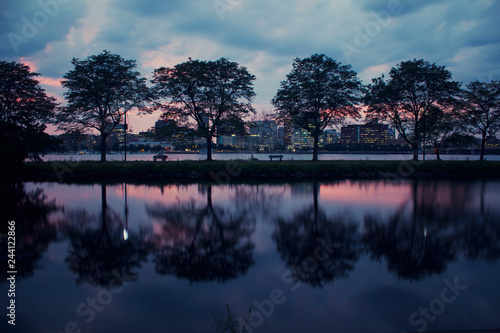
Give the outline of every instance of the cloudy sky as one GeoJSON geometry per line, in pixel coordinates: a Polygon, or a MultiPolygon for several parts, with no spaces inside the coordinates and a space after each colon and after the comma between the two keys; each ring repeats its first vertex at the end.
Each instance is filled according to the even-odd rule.
{"type": "MultiPolygon", "coordinates": [[[[106,49],[127,59],[137,59],[138,69],[144,76],[151,78],[153,69],[162,66],[171,66],[189,59],[214,60],[225,57],[246,67],[256,76],[254,106],[259,111],[273,111],[270,101],[292,67],[293,59],[307,57],[315,53],[323,53],[344,64],[350,64],[366,84],[402,61],[421,58],[447,67],[453,74],[453,79],[466,83],[475,80],[487,81],[500,78],[500,0],[299,0],[97,0],[3,0],[0,5],[0,60],[24,62],[42,75],[41,82],[46,91],[62,101],[63,90],[59,82],[64,74],[71,69],[71,59],[75,57],[82,59],[106,49]]],[[[142,117],[132,116],[130,122],[135,133],[151,127],[159,114],[142,117]]]]}

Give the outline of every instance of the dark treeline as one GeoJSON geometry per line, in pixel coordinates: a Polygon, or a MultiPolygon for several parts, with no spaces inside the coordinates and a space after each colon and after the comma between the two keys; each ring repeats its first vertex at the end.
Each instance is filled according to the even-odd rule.
{"type": "MultiPolygon", "coordinates": [[[[162,119],[169,120],[171,135],[180,134],[186,137],[206,138],[207,160],[211,160],[212,138],[228,134],[247,134],[250,126],[247,116],[256,112],[252,105],[255,94],[253,84],[256,78],[243,66],[224,58],[213,61],[190,60],[169,68],[163,67],[155,69],[149,85],[137,70],[136,60],[128,60],[104,50],[99,55],[92,55],[82,60],[75,57],[71,62],[74,67],[63,76],[62,85],[66,90],[64,105],[58,105],[53,97],[47,95],[35,78],[41,74],[31,72],[29,67],[15,62],[0,62],[0,131],[2,166],[14,166],[53,143],[45,131],[47,124],[56,124],[59,129],[72,133],[98,132],[100,137],[101,162],[106,160],[107,138],[118,125],[123,124],[126,131],[126,114],[132,111],[142,114],[160,111],[162,119]]],[[[291,72],[286,76],[272,101],[275,108],[271,118],[280,124],[308,131],[314,139],[313,160],[318,160],[319,138],[325,129],[344,124],[348,120],[360,121],[362,107],[366,108],[365,121],[371,123],[384,122],[396,129],[400,137],[410,146],[416,161],[420,148],[431,144],[438,157],[443,147],[467,145],[479,138],[481,147],[480,159],[483,160],[487,140],[495,137],[500,128],[500,81],[483,82],[475,81],[465,85],[452,79],[452,73],[444,67],[421,59],[404,61],[391,69],[388,75],[373,79],[371,84],[363,85],[350,65],[344,65],[322,54],[315,54],[307,58],[294,60],[291,72]]]]}

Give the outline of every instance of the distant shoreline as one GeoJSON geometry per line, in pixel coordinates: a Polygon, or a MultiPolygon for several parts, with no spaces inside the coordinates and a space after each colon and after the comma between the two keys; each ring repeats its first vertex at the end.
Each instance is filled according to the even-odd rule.
{"type": "Polygon", "coordinates": [[[23,168],[3,176],[6,180],[47,182],[67,182],[90,183],[96,182],[117,183],[121,182],[140,183],[167,183],[208,182],[216,184],[225,184],[242,182],[305,181],[320,181],[350,179],[374,179],[391,181],[398,180],[427,179],[500,179],[500,161],[414,161],[410,160],[398,161],[347,160],[335,161],[285,161],[281,162],[237,160],[230,161],[178,161],[166,162],[134,161],[129,162],[113,161],[102,163],[94,161],[85,161],[73,162],[57,161],[37,163],[25,163],[23,168]]]}
{"type": "MultiPolygon", "coordinates": [[[[413,151],[371,151],[367,150],[345,151],[339,150],[341,151],[319,151],[318,154],[322,155],[335,154],[333,155],[346,154],[359,155],[363,154],[372,155],[389,155],[393,154],[402,155],[413,155],[413,151]]],[[[213,154],[253,154],[257,155],[276,154],[286,154],[295,155],[293,154],[301,155],[308,154],[312,155],[313,151],[278,151],[280,150],[264,151],[241,150],[239,151],[213,151],[213,154]]],[[[479,149],[477,149],[473,154],[465,150],[447,153],[445,150],[441,154],[442,156],[457,155],[461,155],[480,156],[479,149]]],[[[201,153],[198,151],[168,151],[165,153],[174,155],[181,154],[196,154],[205,155],[206,152],[201,153]]],[[[500,149],[486,150],[486,156],[491,155],[500,155],[500,149]]],[[[79,155],[78,151],[73,153],[48,153],[45,155],[57,155],[61,156],[70,155],[79,155]]],[[[127,151],[127,155],[137,155],[154,153],[153,151],[149,152],[131,152],[127,151]]],[[[115,151],[111,152],[108,152],[107,155],[118,155],[123,154],[123,151],[115,151]]],[[[91,153],[79,154],[82,155],[100,155],[100,151],[91,153]]],[[[431,152],[426,152],[426,156],[435,156],[435,153],[431,152]]]]}

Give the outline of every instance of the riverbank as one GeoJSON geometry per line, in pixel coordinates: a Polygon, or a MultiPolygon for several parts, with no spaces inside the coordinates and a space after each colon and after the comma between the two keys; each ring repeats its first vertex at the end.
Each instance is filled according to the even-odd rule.
{"type": "Polygon", "coordinates": [[[44,181],[67,182],[102,182],[115,183],[119,182],[140,183],[161,183],[184,182],[212,182],[218,184],[236,182],[270,181],[318,180],[359,179],[384,179],[388,180],[409,179],[479,179],[500,178],[500,161],[334,161],[285,161],[281,162],[233,160],[234,161],[194,161],[158,162],[134,161],[130,162],[114,161],[102,163],[91,161],[69,162],[57,161],[37,163],[25,163],[23,168],[9,174],[3,173],[3,178],[19,181],[44,181]]]}

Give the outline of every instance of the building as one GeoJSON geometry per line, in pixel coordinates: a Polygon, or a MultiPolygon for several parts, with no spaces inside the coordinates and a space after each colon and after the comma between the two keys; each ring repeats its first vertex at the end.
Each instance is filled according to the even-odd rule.
{"type": "Polygon", "coordinates": [[[396,129],[389,127],[388,130],[388,139],[396,139],[396,129]]]}
{"type": "Polygon", "coordinates": [[[107,148],[116,151],[123,149],[123,144],[124,146],[125,142],[126,129],[124,124],[118,124],[113,130],[108,137],[107,142],[107,148]]]}
{"type": "Polygon", "coordinates": [[[497,137],[493,136],[486,140],[485,145],[488,148],[498,148],[500,145],[500,141],[497,137]]]}
{"type": "MultiPolygon", "coordinates": [[[[231,135],[223,135],[217,138],[217,143],[220,145],[229,146],[236,149],[245,149],[247,144],[247,139],[246,137],[242,135],[233,134],[231,135]]],[[[206,144],[206,139],[205,142],[206,144]]]]}
{"type": "Polygon", "coordinates": [[[360,138],[360,142],[359,143],[363,144],[367,144],[379,146],[386,146],[388,143],[388,125],[380,124],[366,124],[360,126],[359,134],[360,138]]]}
{"type": "Polygon", "coordinates": [[[341,128],[341,143],[344,145],[356,144],[360,142],[360,125],[349,125],[341,128]]]}
{"type": "Polygon", "coordinates": [[[338,131],[334,129],[328,129],[323,131],[320,135],[319,140],[319,145],[320,147],[332,144],[336,144],[339,140],[338,131]]]}
{"type": "Polygon", "coordinates": [[[367,144],[371,145],[384,146],[388,144],[389,129],[388,125],[380,124],[365,124],[363,125],[350,125],[341,128],[341,143],[345,145],[356,144],[367,144]]]}
{"type": "Polygon", "coordinates": [[[292,137],[292,148],[295,150],[303,150],[312,149],[314,145],[314,139],[307,130],[301,129],[297,129],[293,132],[292,137]]]}
{"type": "Polygon", "coordinates": [[[267,150],[272,150],[277,145],[278,141],[278,128],[276,122],[272,120],[265,120],[261,121],[256,121],[251,125],[250,130],[249,143],[254,146],[250,149],[267,150]],[[257,145],[254,144],[257,142],[257,145]]]}
{"type": "Polygon", "coordinates": [[[282,146],[286,145],[284,143],[284,137],[285,131],[284,133],[285,128],[282,126],[277,128],[277,137],[278,145],[282,146]]]}
{"type": "Polygon", "coordinates": [[[290,150],[293,149],[292,141],[292,137],[293,133],[295,130],[291,121],[285,121],[284,126],[283,143],[286,148],[290,150]]]}

